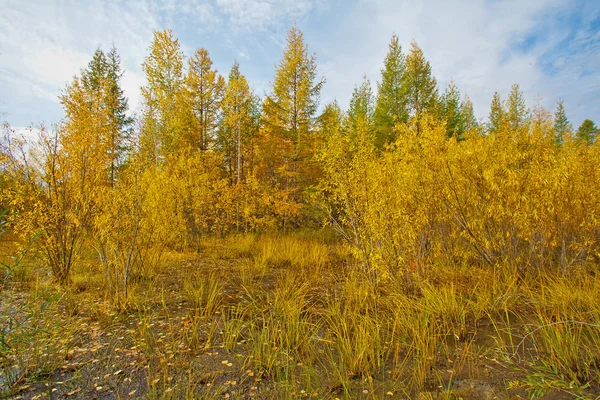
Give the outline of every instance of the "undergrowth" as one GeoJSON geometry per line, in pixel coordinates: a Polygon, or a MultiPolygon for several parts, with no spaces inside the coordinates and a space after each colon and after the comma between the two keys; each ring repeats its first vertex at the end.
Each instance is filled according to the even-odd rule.
{"type": "Polygon", "coordinates": [[[117,308],[109,301],[96,301],[97,293],[104,293],[101,268],[92,266],[76,273],[71,291],[60,289],[39,269],[31,271],[28,285],[4,286],[1,306],[2,328],[0,335],[0,386],[4,396],[34,392],[41,396],[48,393],[86,397],[96,393],[113,393],[115,397],[189,398],[480,398],[491,393],[499,398],[508,395],[597,397],[600,385],[600,284],[593,266],[567,271],[550,269],[524,275],[516,268],[500,265],[494,267],[434,265],[414,275],[412,287],[372,277],[349,255],[344,244],[290,234],[283,236],[237,236],[213,241],[199,253],[166,254],[164,263],[149,278],[136,280],[127,309],[117,308]],[[86,355],[79,349],[97,346],[101,350],[86,355]]]}

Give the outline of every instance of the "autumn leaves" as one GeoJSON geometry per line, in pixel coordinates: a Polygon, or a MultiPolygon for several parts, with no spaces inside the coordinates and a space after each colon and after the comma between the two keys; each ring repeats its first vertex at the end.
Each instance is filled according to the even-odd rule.
{"type": "Polygon", "coordinates": [[[82,248],[94,248],[105,271],[111,294],[119,304],[126,304],[128,280],[154,267],[166,249],[198,248],[200,237],[234,232],[265,231],[332,224],[353,246],[356,256],[373,277],[390,277],[443,258],[461,262],[547,264],[569,265],[589,259],[597,253],[596,226],[585,223],[596,213],[595,174],[588,166],[597,165],[598,153],[593,122],[574,137],[561,103],[555,119],[539,106],[529,111],[516,84],[506,102],[494,95],[487,125],[475,119],[472,104],[452,82],[441,95],[430,65],[415,42],[404,55],[397,36],[392,37],[375,96],[366,77],[355,89],[347,112],[334,102],[319,109],[319,96],[325,81],[318,74],[316,60],[296,27],[289,31],[283,56],[277,67],[270,92],[262,100],[254,93],[236,61],[226,79],[216,71],[206,49],[198,48],[188,60],[171,30],[155,32],[142,68],[146,75],[139,115],[132,119],[120,82],[122,72],[117,52],[97,50],[90,64],[67,87],[61,99],[66,116],[52,133],[42,128],[41,140],[32,146],[14,141],[5,150],[3,201],[14,206],[13,225],[25,240],[38,233],[47,264],[61,283],[68,283],[70,271],[82,248]]]}

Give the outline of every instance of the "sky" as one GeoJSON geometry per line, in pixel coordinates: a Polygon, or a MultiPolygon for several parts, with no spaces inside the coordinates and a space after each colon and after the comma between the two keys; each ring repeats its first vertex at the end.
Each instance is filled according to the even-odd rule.
{"type": "Polygon", "coordinates": [[[310,51],[316,54],[319,76],[327,80],[321,94],[321,105],[335,99],[346,109],[353,89],[367,75],[375,91],[391,35],[398,34],[403,50],[409,50],[411,40],[416,40],[428,59],[442,91],[451,79],[473,102],[477,116],[485,121],[494,91],[507,98],[512,84],[519,83],[529,106],[539,103],[554,112],[558,99],[563,100],[569,118],[576,128],[587,117],[600,124],[600,1],[592,0],[225,0],[0,0],[0,120],[5,119],[14,127],[56,123],[64,116],[58,98],[68,82],[86,66],[98,45],[107,51],[113,44],[121,56],[125,72],[122,83],[132,111],[138,111],[141,87],[145,81],[141,65],[148,51],[154,30],[172,29],[186,55],[190,56],[196,48],[205,47],[219,72],[226,76],[235,59],[256,93],[262,96],[269,91],[275,68],[283,53],[287,29],[295,25],[302,30],[310,51]]]}

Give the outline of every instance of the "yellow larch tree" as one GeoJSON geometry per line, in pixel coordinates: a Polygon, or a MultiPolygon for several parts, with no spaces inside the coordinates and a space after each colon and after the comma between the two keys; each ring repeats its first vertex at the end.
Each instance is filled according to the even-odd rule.
{"type": "Polygon", "coordinates": [[[290,193],[292,198],[299,200],[301,190],[311,184],[311,172],[313,152],[313,143],[315,139],[315,121],[321,89],[325,81],[317,79],[317,68],[315,56],[310,54],[301,31],[294,27],[288,32],[286,46],[283,57],[276,70],[272,90],[265,100],[263,106],[261,145],[263,164],[262,175],[273,185],[290,193]]]}
{"type": "Polygon", "coordinates": [[[238,184],[244,181],[252,172],[255,141],[259,123],[259,100],[252,92],[245,76],[240,72],[239,65],[236,61],[230,72],[222,104],[222,119],[219,132],[219,146],[223,153],[230,182],[238,184]]]}
{"type": "Polygon", "coordinates": [[[154,38],[149,50],[150,52],[143,63],[142,67],[146,75],[146,84],[141,90],[143,109],[140,122],[141,128],[139,141],[140,155],[149,165],[159,165],[167,156],[177,153],[180,149],[184,148],[189,129],[193,126],[191,109],[186,103],[183,66],[184,58],[183,53],[180,49],[179,41],[174,36],[171,30],[154,32],[154,38]]]}
{"type": "Polygon", "coordinates": [[[188,72],[185,79],[187,100],[191,108],[193,115],[193,125],[189,133],[186,138],[189,146],[193,149],[207,150],[213,147],[220,116],[221,104],[225,89],[225,82],[223,77],[219,75],[217,70],[212,68],[212,62],[206,49],[201,48],[196,51],[192,57],[188,59],[188,72]]]}

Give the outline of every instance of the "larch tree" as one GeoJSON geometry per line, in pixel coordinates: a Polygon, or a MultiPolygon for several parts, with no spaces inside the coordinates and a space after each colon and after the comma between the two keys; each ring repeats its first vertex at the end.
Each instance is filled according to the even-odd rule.
{"type": "Polygon", "coordinates": [[[576,133],[576,140],[582,143],[593,144],[596,140],[597,136],[599,132],[598,128],[592,120],[587,119],[582,122],[576,133]]]}
{"type": "Polygon", "coordinates": [[[403,80],[406,68],[406,57],[402,52],[397,35],[393,35],[384,62],[384,67],[381,71],[381,82],[376,83],[378,90],[375,109],[374,119],[377,132],[377,144],[379,148],[383,147],[385,144],[390,143],[395,139],[394,126],[399,123],[406,123],[408,120],[407,99],[403,90],[403,80]]]}
{"type": "Polygon", "coordinates": [[[487,132],[488,134],[492,134],[496,133],[500,131],[506,119],[506,115],[505,111],[499,92],[496,91],[493,96],[490,108],[490,112],[488,117],[487,132]]]}
{"type": "Polygon", "coordinates": [[[462,102],[460,107],[461,111],[462,121],[464,125],[464,132],[471,132],[475,131],[480,132],[480,127],[476,117],[475,117],[473,105],[471,101],[468,96],[465,96],[462,102]]]}
{"type": "Polygon", "coordinates": [[[319,116],[317,120],[317,127],[320,132],[320,136],[324,138],[325,140],[330,137],[339,138],[343,133],[344,114],[336,100],[335,100],[325,105],[323,112],[319,116]]]}
{"type": "Polygon", "coordinates": [[[128,101],[121,87],[122,72],[120,57],[114,46],[106,55],[99,47],[95,53],[92,60],[88,65],[87,69],[83,70],[81,79],[84,89],[91,93],[97,93],[95,97],[102,102],[102,107],[107,109],[105,124],[108,128],[106,137],[102,139],[106,142],[106,146],[110,163],[108,170],[111,186],[115,182],[119,168],[124,162],[129,148],[133,119],[128,113],[128,101]]]}
{"type": "Polygon", "coordinates": [[[146,84],[141,90],[143,106],[143,113],[141,118],[140,149],[141,156],[149,164],[157,165],[169,154],[176,152],[182,147],[189,128],[192,124],[191,112],[185,101],[183,64],[184,58],[178,41],[174,36],[171,30],[155,31],[149,54],[144,61],[142,67],[146,75],[146,84]]]}
{"type": "Polygon", "coordinates": [[[430,63],[426,60],[420,47],[414,40],[411,44],[411,48],[406,60],[406,69],[402,79],[403,83],[403,92],[406,96],[409,115],[415,119],[418,134],[420,131],[420,121],[425,113],[433,114],[437,112],[438,104],[438,92],[436,79],[432,75],[432,71],[430,63]]]}
{"type": "Polygon", "coordinates": [[[530,113],[527,107],[521,91],[518,84],[512,84],[511,90],[506,107],[506,117],[508,125],[512,131],[524,128],[529,122],[530,118],[530,113]]]}
{"type": "Polygon", "coordinates": [[[449,138],[455,137],[458,140],[463,140],[463,136],[465,131],[461,107],[460,93],[455,83],[452,80],[448,85],[441,99],[442,116],[446,123],[446,133],[449,138]]]}
{"type": "Polygon", "coordinates": [[[350,138],[350,142],[354,150],[357,150],[359,146],[367,146],[371,147],[375,145],[375,137],[373,137],[374,129],[374,101],[370,82],[365,75],[362,82],[354,88],[347,114],[346,132],[350,138]]]}
{"type": "Polygon", "coordinates": [[[324,81],[317,78],[317,67],[315,56],[310,54],[301,31],[294,27],[288,32],[286,49],[275,73],[272,91],[264,100],[262,120],[263,128],[262,137],[264,154],[267,170],[267,174],[274,185],[291,192],[294,199],[298,200],[298,192],[311,182],[310,173],[304,169],[310,165],[313,153],[313,143],[315,139],[315,120],[321,92],[324,81]]]}
{"type": "Polygon", "coordinates": [[[321,140],[317,152],[317,157],[322,168],[326,168],[328,164],[335,164],[341,158],[349,156],[349,142],[345,126],[347,122],[346,116],[336,100],[325,105],[323,111],[319,116],[317,120],[317,128],[321,140]]]}
{"type": "Polygon", "coordinates": [[[571,134],[573,129],[572,126],[567,117],[563,101],[559,100],[557,104],[557,109],[554,116],[554,122],[553,127],[555,142],[558,144],[562,144],[564,140],[565,136],[571,134]]]}
{"type": "Polygon", "coordinates": [[[218,134],[218,140],[219,148],[223,151],[230,182],[239,184],[245,180],[248,174],[252,169],[252,162],[254,151],[254,141],[258,129],[260,115],[258,98],[253,94],[246,78],[240,71],[239,66],[236,60],[230,72],[222,101],[222,118],[218,134]]]}
{"type": "Polygon", "coordinates": [[[552,114],[548,110],[543,107],[542,103],[542,99],[540,96],[536,96],[529,118],[530,125],[529,134],[542,138],[551,137],[555,139],[553,132],[553,121],[552,114]]]}
{"type": "Polygon", "coordinates": [[[65,117],[58,128],[60,150],[64,159],[71,164],[71,170],[73,180],[78,182],[76,186],[79,192],[78,196],[87,198],[94,192],[110,184],[111,180],[110,168],[112,163],[111,146],[111,139],[113,131],[113,116],[108,105],[112,83],[108,76],[100,74],[96,67],[106,61],[104,54],[97,51],[91,63],[89,71],[83,70],[81,76],[76,76],[60,97],[60,101],[65,113],[65,117]],[[93,78],[87,78],[88,71],[93,78]]]}
{"type": "Polygon", "coordinates": [[[225,81],[223,77],[219,75],[217,70],[212,68],[212,62],[206,49],[202,48],[195,51],[193,56],[188,61],[188,72],[186,78],[186,85],[188,100],[193,113],[193,127],[187,139],[192,149],[208,150],[212,145],[215,138],[215,134],[218,124],[221,105],[225,89],[225,81]]]}
{"type": "Polygon", "coordinates": [[[351,98],[347,115],[349,123],[352,125],[356,124],[358,120],[362,120],[370,125],[372,125],[374,121],[374,101],[370,82],[365,74],[361,83],[355,87],[351,98]]]}

